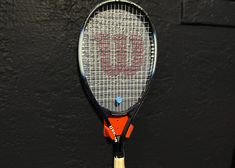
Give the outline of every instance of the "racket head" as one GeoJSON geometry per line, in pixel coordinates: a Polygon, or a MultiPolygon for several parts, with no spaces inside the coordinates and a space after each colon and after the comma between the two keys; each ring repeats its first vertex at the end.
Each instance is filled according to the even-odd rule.
{"type": "Polygon", "coordinates": [[[79,68],[83,85],[86,93],[98,112],[101,111],[109,115],[125,115],[134,111],[138,108],[143,101],[156,70],[157,52],[157,40],[156,31],[146,11],[138,5],[132,2],[123,0],[110,0],[98,4],[91,12],[87,18],[82,28],[79,39],[78,50],[78,58],[79,68]],[[120,26],[123,20],[127,22],[126,25],[120,26]],[[128,102],[128,95],[130,100],[133,96],[134,101],[128,102]],[[127,17],[124,20],[118,19],[123,17],[127,17]],[[132,94],[132,90],[138,93],[136,94],[132,94]],[[130,22],[135,22],[132,26],[130,22]],[[121,104],[117,104],[119,100],[121,104]],[[126,91],[127,93],[121,94],[126,91]],[[134,87],[140,87],[137,89],[134,87]],[[133,85],[134,82],[136,86],[133,85]]]}

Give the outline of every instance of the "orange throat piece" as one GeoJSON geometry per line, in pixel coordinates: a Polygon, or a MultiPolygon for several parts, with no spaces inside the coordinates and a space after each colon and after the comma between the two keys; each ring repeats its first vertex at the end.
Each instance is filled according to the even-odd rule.
{"type": "MultiPolygon", "coordinates": [[[[111,138],[109,139],[115,140],[115,138],[114,134],[116,134],[116,136],[121,136],[126,124],[128,120],[128,116],[123,116],[119,117],[115,116],[110,116],[112,117],[108,117],[109,120],[112,126],[113,127],[108,127],[106,123],[105,122],[104,120],[104,136],[107,138],[111,138]]],[[[126,138],[130,138],[132,132],[134,128],[134,127],[131,123],[130,125],[127,132],[125,136],[126,138]]]]}

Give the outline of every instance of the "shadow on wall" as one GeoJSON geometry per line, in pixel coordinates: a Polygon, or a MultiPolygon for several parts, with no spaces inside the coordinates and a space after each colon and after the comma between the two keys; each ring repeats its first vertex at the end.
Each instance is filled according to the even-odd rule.
{"type": "Polygon", "coordinates": [[[232,163],[231,168],[235,168],[235,146],[234,148],[232,160],[232,163]]]}

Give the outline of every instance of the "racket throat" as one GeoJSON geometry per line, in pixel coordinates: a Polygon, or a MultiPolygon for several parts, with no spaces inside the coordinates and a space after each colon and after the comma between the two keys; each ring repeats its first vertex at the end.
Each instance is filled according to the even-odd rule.
{"type": "Polygon", "coordinates": [[[120,141],[119,141],[115,143],[113,143],[113,147],[114,157],[119,158],[123,158],[125,156],[124,149],[124,142],[120,141]]]}
{"type": "Polygon", "coordinates": [[[104,120],[104,135],[106,138],[110,138],[110,139],[115,141],[119,141],[118,137],[120,136],[124,136],[123,137],[121,138],[126,139],[130,138],[132,132],[134,128],[135,127],[131,124],[128,124],[128,128],[125,128],[129,120],[129,117],[127,116],[120,116],[118,117],[114,116],[110,116],[106,119],[109,121],[104,120]],[[107,124],[108,123],[110,124],[107,124]],[[124,132],[124,135],[123,134],[124,132]]]}

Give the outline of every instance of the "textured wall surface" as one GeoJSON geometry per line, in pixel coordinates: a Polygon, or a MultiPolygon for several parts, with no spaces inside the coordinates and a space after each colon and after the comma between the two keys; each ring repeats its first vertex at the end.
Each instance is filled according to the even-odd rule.
{"type": "MultiPolygon", "coordinates": [[[[0,168],[112,168],[112,148],[104,139],[102,133],[102,125],[85,97],[79,79],[77,65],[77,47],[79,31],[91,8],[101,1],[96,0],[0,0],[0,159],[0,168]]],[[[191,1],[169,0],[134,0],[140,5],[147,10],[157,28],[159,49],[158,53],[157,74],[148,96],[135,121],[135,129],[131,138],[126,144],[126,151],[127,155],[126,168],[231,168],[235,138],[235,74],[235,44],[234,11],[235,2],[230,0],[220,0],[222,5],[218,5],[218,1],[206,0],[191,1]]]]}

